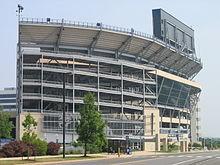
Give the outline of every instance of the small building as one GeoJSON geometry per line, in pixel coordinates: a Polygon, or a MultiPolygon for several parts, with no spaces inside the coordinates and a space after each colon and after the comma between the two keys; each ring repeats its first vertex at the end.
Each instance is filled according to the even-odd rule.
{"type": "Polygon", "coordinates": [[[3,111],[9,112],[11,116],[10,120],[11,120],[15,127],[13,129],[11,134],[12,138],[15,138],[16,136],[16,128],[15,130],[16,124],[16,113],[17,115],[16,106],[16,88],[12,87],[8,88],[4,88],[3,90],[0,90],[0,107],[1,107],[3,111]]]}

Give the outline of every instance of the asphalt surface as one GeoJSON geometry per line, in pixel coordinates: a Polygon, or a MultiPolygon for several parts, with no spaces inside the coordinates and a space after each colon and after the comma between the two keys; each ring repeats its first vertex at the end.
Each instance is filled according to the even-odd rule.
{"type": "Polygon", "coordinates": [[[92,160],[88,160],[73,162],[69,163],[71,162],[66,163],[62,162],[62,165],[149,165],[199,165],[220,165],[220,151],[214,151],[210,152],[196,153],[176,154],[163,155],[143,156],[134,156],[123,158],[117,158],[117,157],[110,159],[92,160]]]}

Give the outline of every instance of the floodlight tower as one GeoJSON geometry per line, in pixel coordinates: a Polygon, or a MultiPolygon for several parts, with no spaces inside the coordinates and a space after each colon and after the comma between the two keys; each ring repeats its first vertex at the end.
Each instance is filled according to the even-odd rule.
{"type": "MultiPolygon", "coordinates": [[[[19,8],[15,11],[18,13],[18,33],[19,31],[18,36],[18,45],[20,45],[20,35],[19,23],[22,11],[24,10],[24,7],[19,4],[18,5],[17,7],[19,8]]],[[[19,47],[19,52],[20,50],[20,46],[19,47]]]]}

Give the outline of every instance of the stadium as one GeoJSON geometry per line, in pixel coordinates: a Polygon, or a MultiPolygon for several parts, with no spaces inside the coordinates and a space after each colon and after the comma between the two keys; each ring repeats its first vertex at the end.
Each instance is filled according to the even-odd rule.
{"type": "Polygon", "coordinates": [[[62,107],[64,98],[67,122],[66,127],[66,142],[70,143],[76,140],[75,125],[79,117],[79,111],[83,104],[83,96],[88,92],[92,92],[96,99],[96,104],[106,123],[106,134],[110,145],[123,147],[128,145],[135,149],[150,151],[163,149],[167,151],[167,144],[171,142],[177,143],[183,151],[187,151],[189,142],[198,140],[199,135],[198,128],[198,101],[201,90],[201,85],[193,80],[202,68],[201,60],[195,56],[194,31],[189,27],[161,9],[154,9],[153,14],[153,36],[132,29],[121,28],[98,23],[77,22],[47,18],[43,19],[23,18],[19,19],[19,35],[17,59],[17,106],[18,110],[17,125],[17,139],[21,138],[23,133],[22,122],[26,114],[30,113],[38,121],[37,132],[38,136],[48,141],[62,142],[62,107]]]}

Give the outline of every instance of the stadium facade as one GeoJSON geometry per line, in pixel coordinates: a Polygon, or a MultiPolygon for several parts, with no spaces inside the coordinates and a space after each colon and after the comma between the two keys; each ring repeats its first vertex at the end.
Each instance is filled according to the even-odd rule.
{"type": "MultiPolygon", "coordinates": [[[[198,138],[198,122],[192,122],[197,120],[198,105],[197,104],[201,90],[201,86],[196,82],[192,80],[202,68],[202,63],[195,55],[194,40],[192,35],[191,40],[187,40],[188,33],[181,29],[182,37],[180,42],[180,35],[175,35],[173,40],[169,38],[170,33],[161,38],[156,35],[152,36],[134,30],[133,28],[129,29],[105,25],[101,23],[94,24],[83,22],[65,21],[67,20],[21,18],[19,21],[19,37],[17,59],[17,104],[18,108],[17,129],[17,138],[21,138],[23,133],[22,122],[25,116],[29,112],[38,121],[37,132],[40,137],[48,141],[62,142],[62,124],[63,82],[65,82],[65,108],[67,116],[66,135],[66,141],[69,143],[78,138],[75,132],[75,125],[79,117],[78,111],[83,104],[83,96],[88,92],[92,92],[96,99],[96,104],[103,117],[107,124],[106,129],[106,134],[110,144],[113,146],[120,144],[122,147],[127,145],[144,150],[160,150],[162,146],[166,151],[168,142],[175,142],[179,144],[182,151],[187,151],[189,140],[196,141],[198,138]]],[[[166,20],[167,26],[170,19],[164,19],[159,13],[160,19],[166,20]]],[[[178,27],[174,26],[174,33],[177,34],[178,27]]],[[[154,19],[158,20],[157,15],[153,12],[154,19]]],[[[154,28],[159,27],[154,24],[154,28]]]]}

